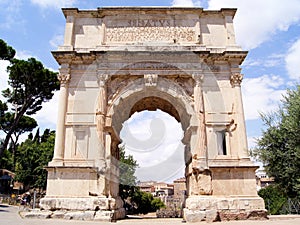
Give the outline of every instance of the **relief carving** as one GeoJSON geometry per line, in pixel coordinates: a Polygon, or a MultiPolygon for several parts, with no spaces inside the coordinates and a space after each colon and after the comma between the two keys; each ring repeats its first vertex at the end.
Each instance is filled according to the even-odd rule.
{"type": "Polygon", "coordinates": [[[155,87],[157,85],[158,75],[156,74],[145,74],[144,77],[145,82],[145,86],[150,87],[155,87]]]}
{"type": "Polygon", "coordinates": [[[175,82],[184,89],[187,95],[191,97],[193,96],[194,88],[194,80],[190,77],[185,77],[179,76],[175,78],[174,77],[169,79],[174,82],[175,82]]]}
{"type": "Polygon", "coordinates": [[[110,80],[108,81],[107,88],[107,99],[109,103],[113,97],[119,94],[122,89],[126,86],[128,85],[128,83],[133,81],[139,78],[135,76],[112,76],[110,80]]]}
{"type": "Polygon", "coordinates": [[[203,171],[198,170],[200,169],[194,168],[192,170],[191,178],[192,182],[191,189],[191,194],[194,195],[211,195],[212,193],[212,180],[211,171],[207,169],[206,169],[203,171]]]}

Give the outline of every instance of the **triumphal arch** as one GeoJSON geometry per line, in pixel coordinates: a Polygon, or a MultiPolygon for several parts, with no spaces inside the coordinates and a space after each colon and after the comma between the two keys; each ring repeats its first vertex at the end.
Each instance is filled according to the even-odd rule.
{"type": "Polygon", "coordinates": [[[118,194],[119,177],[118,164],[118,146],[121,141],[119,136],[122,125],[133,113],[144,110],[161,110],[168,113],[181,123],[184,134],[182,142],[185,146],[184,152],[186,166],[187,198],[184,207],[184,218],[189,222],[236,216],[246,218],[264,212],[264,202],[257,196],[255,177],[256,168],[250,160],[248,153],[241,90],[242,75],[240,66],[248,53],[236,45],[233,21],[236,9],[224,9],[213,11],[194,8],[110,7],[91,10],[63,9],[66,21],[64,44],[51,53],[60,66],[58,78],[61,84],[54,156],[47,168],[48,176],[46,197],[41,200],[40,207],[50,210],[62,210],[95,211],[95,219],[116,219],[125,217],[123,203],[118,194]]]}

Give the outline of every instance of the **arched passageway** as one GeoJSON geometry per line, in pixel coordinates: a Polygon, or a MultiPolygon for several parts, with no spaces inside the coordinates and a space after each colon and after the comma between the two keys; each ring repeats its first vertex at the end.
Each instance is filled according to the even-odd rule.
{"type": "Polygon", "coordinates": [[[248,217],[254,215],[265,216],[264,201],[257,196],[255,180],[255,165],[250,161],[247,145],[243,107],[240,87],[243,77],[240,66],[248,53],[235,44],[233,21],[236,9],[223,9],[215,11],[204,10],[200,8],[173,8],[116,7],[91,10],[63,9],[66,20],[66,31],[63,45],[57,51],[51,52],[59,64],[60,98],[54,155],[47,168],[48,173],[46,197],[41,200],[41,208],[52,210],[68,210],[95,211],[95,218],[111,220],[125,217],[123,203],[120,199],[118,193],[119,172],[118,167],[118,145],[121,141],[119,136],[124,122],[137,111],[159,109],[169,114],[182,124],[183,135],[182,142],[184,146],[185,172],[188,197],[185,204],[184,217],[187,221],[195,222],[209,217],[226,218],[237,214],[248,217]]]}

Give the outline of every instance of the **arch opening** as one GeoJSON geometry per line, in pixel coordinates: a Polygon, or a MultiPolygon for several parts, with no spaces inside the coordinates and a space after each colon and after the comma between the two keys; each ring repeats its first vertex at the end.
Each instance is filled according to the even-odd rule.
{"type": "Polygon", "coordinates": [[[123,127],[120,133],[120,137],[125,147],[126,154],[132,155],[134,159],[138,162],[139,166],[136,171],[137,179],[142,182],[151,180],[153,181],[171,183],[176,179],[184,177],[184,170],[185,166],[184,157],[184,146],[182,142],[183,132],[181,125],[173,116],[160,110],[151,111],[143,110],[144,111],[135,112],[127,121],[123,123],[123,127]]]}

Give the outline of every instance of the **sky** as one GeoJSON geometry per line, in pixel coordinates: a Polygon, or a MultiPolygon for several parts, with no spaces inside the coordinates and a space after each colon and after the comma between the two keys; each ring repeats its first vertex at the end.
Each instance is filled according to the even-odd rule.
{"type": "MultiPolygon", "coordinates": [[[[63,43],[65,19],[61,11],[61,7],[70,7],[82,9],[95,9],[102,6],[178,6],[201,7],[205,9],[238,8],[234,21],[237,43],[245,50],[249,51],[248,55],[242,66],[244,77],[242,84],[242,90],[249,148],[255,148],[255,139],[261,136],[263,126],[259,113],[267,113],[276,110],[287,88],[292,88],[299,83],[300,69],[300,0],[291,0],[285,1],[277,0],[159,0],[137,1],[133,0],[88,0],[0,0],[0,38],[4,40],[16,50],[18,58],[23,59],[34,57],[41,61],[48,68],[57,72],[58,65],[50,53],[63,43]]],[[[127,153],[132,154],[137,158],[140,168],[137,174],[140,180],[155,179],[164,181],[183,176],[183,163],[171,163],[175,160],[183,161],[183,147],[180,141],[182,137],[182,130],[180,124],[173,118],[162,112],[144,112],[135,114],[125,123],[121,136],[125,141],[127,137],[127,153]],[[158,173],[165,159],[173,161],[168,163],[170,167],[168,174],[158,173]],[[158,138],[157,143],[150,143],[159,127],[164,125],[162,138],[158,138]],[[147,152],[140,152],[135,143],[147,143],[147,152]],[[154,171],[151,175],[148,171],[154,171]]],[[[49,128],[55,130],[58,95],[57,91],[51,101],[45,104],[42,109],[35,117],[41,129],[49,128]]],[[[7,87],[7,75],[6,70],[7,62],[0,60],[0,89],[7,87]]]]}

